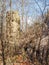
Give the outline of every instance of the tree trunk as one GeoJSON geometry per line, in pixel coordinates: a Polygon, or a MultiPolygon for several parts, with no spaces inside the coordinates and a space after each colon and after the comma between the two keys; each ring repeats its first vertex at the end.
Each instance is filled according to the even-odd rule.
{"type": "Polygon", "coordinates": [[[1,40],[2,49],[2,53],[3,65],[6,65],[5,61],[4,50],[3,41],[1,40]]]}
{"type": "Polygon", "coordinates": [[[1,22],[1,41],[2,51],[2,55],[3,65],[6,65],[5,60],[4,52],[4,48],[3,37],[3,17],[2,15],[1,22]]]}

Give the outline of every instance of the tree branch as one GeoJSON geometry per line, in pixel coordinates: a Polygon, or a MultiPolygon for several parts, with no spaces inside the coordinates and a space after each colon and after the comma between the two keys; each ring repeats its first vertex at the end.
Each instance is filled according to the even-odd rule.
{"type": "Polygon", "coordinates": [[[42,14],[43,14],[43,12],[40,6],[36,0],[35,1],[35,2],[38,6],[42,14]]]}

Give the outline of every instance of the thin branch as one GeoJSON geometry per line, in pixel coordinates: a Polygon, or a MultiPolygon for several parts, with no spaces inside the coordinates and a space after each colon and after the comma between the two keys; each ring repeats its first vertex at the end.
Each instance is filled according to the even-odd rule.
{"type": "Polygon", "coordinates": [[[40,6],[36,0],[35,1],[35,2],[38,6],[42,14],[43,14],[43,12],[40,6]]]}
{"type": "Polygon", "coordinates": [[[46,0],[45,1],[45,5],[43,10],[43,14],[46,8],[46,0]]]}
{"type": "Polygon", "coordinates": [[[46,4],[46,6],[49,6],[49,4],[46,4]]]}
{"type": "Polygon", "coordinates": [[[49,4],[46,4],[46,0],[45,0],[44,5],[45,5],[43,11],[41,8],[39,4],[38,5],[38,1],[35,0],[35,2],[38,6],[41,12],[42,16],[42,18],[45,16],[43,16],[45,9],[46,11],[46,7],[49,6],[49,4]]]}

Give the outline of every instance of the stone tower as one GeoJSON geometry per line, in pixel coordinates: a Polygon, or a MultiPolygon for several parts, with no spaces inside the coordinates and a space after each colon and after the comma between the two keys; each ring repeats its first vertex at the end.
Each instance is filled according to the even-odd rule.
{"type": "Polygon", "coordinates": [[[17,11],[8,11],[6,14],[6,38],[7,40],[6,41],[11,44],[18,44],[19,38],[20,26],[20,17],[17,11]]]}

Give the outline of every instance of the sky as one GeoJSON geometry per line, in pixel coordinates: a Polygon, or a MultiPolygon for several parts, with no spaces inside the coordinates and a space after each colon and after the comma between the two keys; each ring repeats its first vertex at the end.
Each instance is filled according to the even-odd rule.
{"type": "MultiPolygon", "coordinates": [[[[41,15],[41,13],[40,10],[37,4],[35,3],[35,0],[24,0],[24,3],[27,3],[23,5],[24,6],[24,15],[26,15],[26,12],[28,16],[31,16],[31,17],[36,17],[37,15],[41,15]],[[28,13],[27,13],[28,12],[28,13]]],[[[12,0],[12,10],[18,10],[20,15],[22,14],[22,7],[21,6],[22,6],[22,4],[21,4],[21,0],[12,0]]],[[[44,7],[44,2],[45,0],[36,0],[41,8],[43,10],[44,7]]],[[[7,0],[7,6],[9,5],[8,1],[10,2],[10,0],[7,0]]],[[[46,0],[47,4],[49,4],[49,0],[46,0]]],[[[9,10],[10,9],[10,7],[7,7],[7,10],[9,10]]],[[[49,7],[47,6],[48,9],[49,7]]]]}

